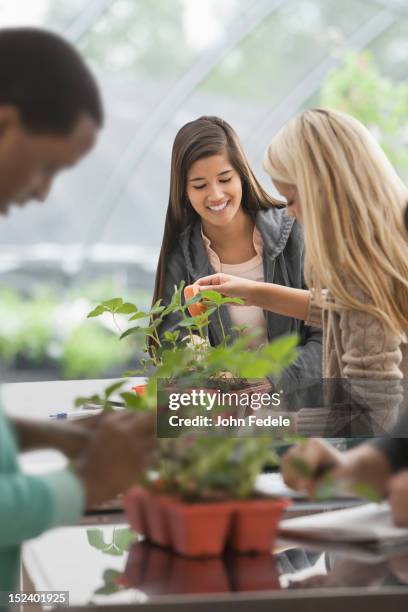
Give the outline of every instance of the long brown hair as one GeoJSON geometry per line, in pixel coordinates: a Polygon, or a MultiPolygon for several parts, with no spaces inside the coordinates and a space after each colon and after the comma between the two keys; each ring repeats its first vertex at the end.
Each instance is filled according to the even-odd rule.
{"type": "Polygon", "coordinates": [[[281,204],[266,192],[255,177],[236,133],[230,125],[222,119],[214,116],[204,116],[186,124],[180,129],[175,138],[172,151],[169,201],[166,216],[163,239],[160,254],[156,275],[153,303],[164,296],[165,279],[168,257],[177,244],[178,237],[185,228],[197,220],[199,216],[189,203],[186,192],[186,183],[188,170],[194,162],[219,154],[225,151],[231,164],[240,177],[242,184],[242,206],[247,213],[254,217],[257,211],[281,204]]]}

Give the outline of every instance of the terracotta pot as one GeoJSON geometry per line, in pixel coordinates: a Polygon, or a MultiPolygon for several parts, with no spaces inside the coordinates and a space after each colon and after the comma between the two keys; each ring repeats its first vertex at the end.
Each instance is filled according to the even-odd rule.
{"type": "Polygon", "coordinates": [[[144,500],[150,495],[142,486],[134,486],[125,493],[123,497],[123,505],[130,527],[135,531],[148,537],[148,526],[146,521],[144,500]]]}
{"type": "Polygon", "coordinates": [[[278,525],[282,512],[291,502],[284,499],[277,500],[267,499],[253,499],[235,503],[234,513],[231,530],[228,541],[229,546],[236,552],[245,553],[254,553],[271,552],[276,535],[278,525]]]}
{"type": "Polygon", "coordinates": [[[178,503],[175,499],[167,495],[158,495],[150,492],[143,498],[144,516],[146,517],[147,531],[146,537],[153,543],[163,547],[167,547],[172,545],[172,540],[169,526],[168,511],[167,509],[178,503]]]}
{"type": "Polygon", "coordinates": [[[233,504],[229,502],[203,503],[188,504],[180,502],[176,502],[167,507],[167,513],[171,534],[173,549],[180,554],[191,557],[220,556],[224,550],[232,516],[233,504]]]}
{"type": "Polygon", "coordinates": [[[129,523],[134,530],[145,535],[146,539],[162,547],[169,547],[180,554],[189,557],[215,557],[222,554],[227,544],[232,550],[242,553],[270,553],[276,536],[278,524],[284,508],[290,504],[290,500],[253,499],[240,502],[236,501],[196,503],[185,503],[171,496],[149,492],[139,487],[133,487],[124,497],[124,506],[129,523]]]}

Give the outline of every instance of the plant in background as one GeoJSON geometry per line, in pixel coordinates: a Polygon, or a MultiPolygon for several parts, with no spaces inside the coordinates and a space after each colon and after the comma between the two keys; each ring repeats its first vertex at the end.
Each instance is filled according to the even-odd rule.
{"type": "MultiPolygon", "coordinates": [[[[129,343],[126,347],[118,345],[116,329],[111,322],[102,320],[84,324],[83,320],[92,303],[114,290],[112,282],[105,280],[92,283],[86,287],[77,288],[61,294],[44,286],[36,286],[21,293],[15,289],[5,288],[0,289],[0,315],[2,323],[0,334],[0,358],[3,366],[7,371],[2,374],[6,380],[10,372],[12,380],[18,377],[20,369],[24,369],[24,380],[31,379],[26,370],[33,370],[36,379],[42,376],[47,380],[54,378],[83,378],[100,377],[104,375],[116,376],[141,352],[136,342],[129,343]]],[[[133,293],[133,298],[147,304],[149,300],[149,293],[138,291],[133,293]]]]}
{"type": "Polygon", "coordinates": [[[322,87],[320,98],[320,105],[345,111],[358,119],[372,131],[392,163],[400,173],[403,178],[408,179],[408,151],[407,146],[408,136],[407,123],[406,119],[408,114],[408,83],[394,81],[382,74],[374,62],[372,54],[368,52],[357,53],[351,52],[346,55],[343,65],[331,73],[322,87]]]}

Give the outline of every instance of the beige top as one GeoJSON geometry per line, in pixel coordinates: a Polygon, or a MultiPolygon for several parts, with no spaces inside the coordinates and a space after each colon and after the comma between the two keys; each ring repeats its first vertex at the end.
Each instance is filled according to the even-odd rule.
{"type": "MultiPolygon", "coordinates": [[[[408,373],[408,348],[406,343],[402,343],[398,336],[385,328],[382,322],[367,312],[341,309],[335,310],[322,308],[317,305],[312,293],[306,325],[321,326],[323,334],[322,342],[323,362],[323,378],[353,379],[351,393],[364,400],[365,404],[370,407],[371,416],[378,426],[378,434],[384,429],[388,431],[398,419],[403,389],[401,383],[408,373]]],[[[363,291],[355,286],[350,286],[348,291],[365,304],[370,300],[363,291]]],[[[326,295],[325,300],[331,299],[326,295]]]]}
{"type": "MultiPolygon", "coordinates": [[[[222,272],[243,278],[256,281],[264,281],[263,258],[262,259],[263,246],[263,241],[258,229],[254,226],[253,238],[253,242],[256,255],[248,261],[237,264],[225,264],[221,262],[218,256],[211,247],[211,242],[205,235],[202,228],[201,233],[206,251],[211,265],[216,272],[222,272]]],[[[266,321],[264,313],[260,307],[250,306],[230,305],[228,309],[233,325],[244,325],[251,331],[256,330],[260,332],[260,335],[253,339],[250,345],[251,348],[257,348],[268,342],[266,321]]]]}

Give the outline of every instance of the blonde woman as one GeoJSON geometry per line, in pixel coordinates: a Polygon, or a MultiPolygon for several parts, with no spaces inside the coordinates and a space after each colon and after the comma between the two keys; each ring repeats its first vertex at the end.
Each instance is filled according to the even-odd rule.
{"type": "Polygon", "coordinates": [[[287,214],[296,218],[303,224],[305,241],[305,279],[310,290],[294,289],[271,284],[252,282],[222,274],[201,278],[199,283],[203,289],[212,288],[227,296],[244,298],[247,304],[253,304],[276,313],[304,320],[323,329],[323,377],[355,380],[354,389],[376,413],[375,418],[380,429],[394,424],[401,397],[400,381],[408,370],[406,335],[408,328],[408,250],[403,225],[403,212],[408,199],[408,191],[373,137],[363,125],[346,113],[317,107],[303,112],[290,121],[278,132],[265,152],[264,166],[278,191],[286,199],[287,214]]]}

